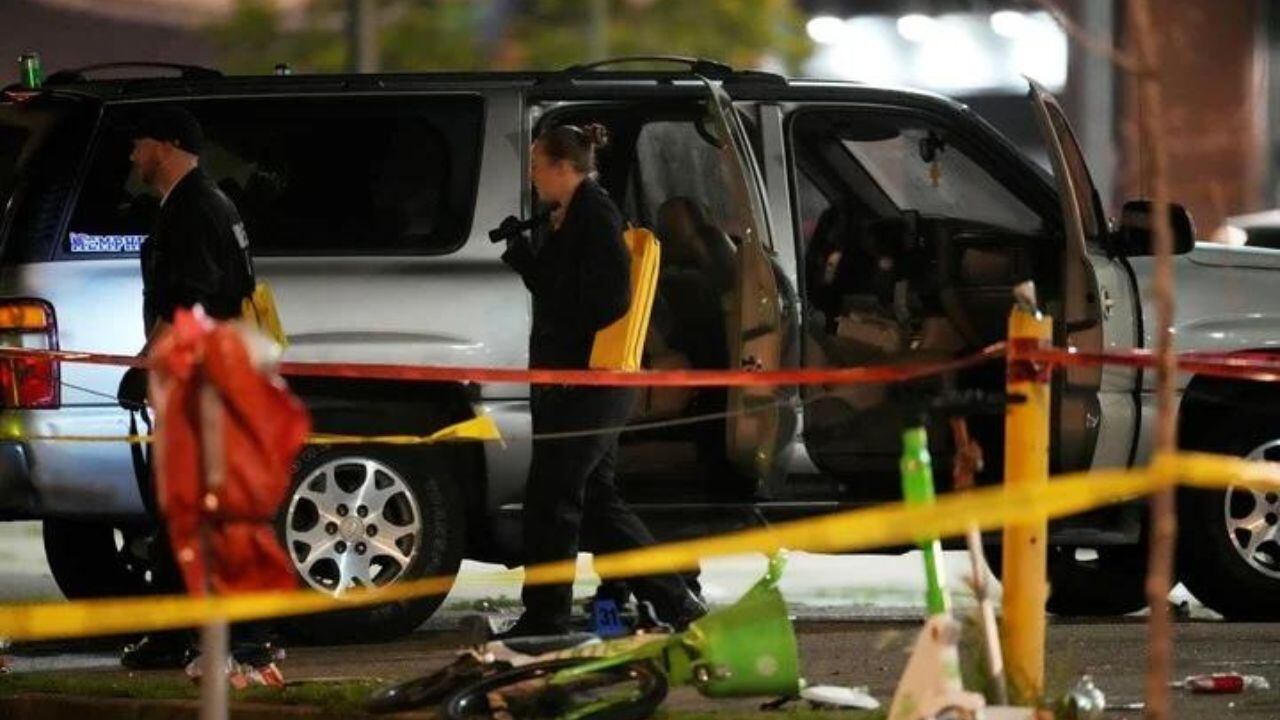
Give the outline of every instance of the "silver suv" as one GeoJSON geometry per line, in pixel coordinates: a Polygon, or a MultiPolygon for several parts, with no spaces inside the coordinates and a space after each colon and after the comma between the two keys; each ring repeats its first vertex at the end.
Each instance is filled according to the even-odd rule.
{"type": "MultiPolygon", "coordinates": [[[[260,273],[275,289],[294,361],[526,367],[530,300],[485,234],[509,214],[528,215],[527,147],[539,128],[552,123],[603,122],[614,138],[600,158],[600,179],[632,221],[655,229],[664,244],[661,280],[645,359],[651,368],[828,367],[919,362],[961,356],[1002,338],[1015,284],[1035,280],[1058,341],[1092,350],[1148,345],[1149,210],[1130,203],[1120,227],[1109,227],[1057,103],[1033,87],[1031,103],[1049,141],[1057,182],[961,104],[928,94],[737,71],[709,61],[673,60],[672,71],[626,71],[609,64],[540,73],[229,77],[202,68],[136,69],[141,77],[96,79],[94,69],[57,73],[37,92],[11,86],[0,103],[0,338],[10,344],[131,354],[143,343],[137,251],[157,204],[131,176],[122,124],[155,104],[181,104],[200,118],[208,138],[202,165],[241,209],[260,273]]],[[[482,411],[498,419],[508,443],[398,448],[377,445],[304,450],[279,528],[302,583],[328,593],[454,571],[463,557],[517,564],[522,489],[529,459],[527,386],[294,378],[290,381],[324,432],[422,434],[482,411]]],[[[688,537],[897,498],[896,458],[904,397],[952,386],[1001,390],[1004,368],[998,363],[904,386],[785,387],[768,390],[650,389],[638,402],[619,462],[623,493],[663,538],[688,537]]],[[[7,518],[42,518],[51,570],[68,597],[144,592],[147,584],[147,527],[129,450],[122,445],[37,442],[26,435],[118,435],[129,421],[114,399],[119,370],[89,365],[7,361],[0,368],[0,512],[7,518]]],[[[1186,499],[1181,576],[1205,602],[1231,616],[1274,616],[1280,560],[1269,496],[1234,491],[1186,499]]],[[[1180,213],[1181,348],[1250,349],[1273,344],[1275,302],[1267,292],[1280,252],[1192,246],[1190,221],[1180,213]]],[[[1151,380],[1130,369],[1082,370],[1057,374],[1053,468],[1062,471],[1144,462],[1150,450],[1151,380]]],[[[1087,614],[1126,612],[1142,607],[1143,509],[1130,504],[1054,524],[1051,610],[1087,614]]],[[[1275,446],[1269,388],[1188,378],[1182,436],[1188,445],[1258,455],[1275,446]]],[[[412,630],[440,604],[435,598],[307,621],[301,628],[318,639],[367,638],[412,630]]],[[[1002,421],[977,418],[974,430],[988,452],[987,482],[999,481],[1002,421]]],[[[951,450],[942,427],[933,436],[943,484],[951,450]]]]}

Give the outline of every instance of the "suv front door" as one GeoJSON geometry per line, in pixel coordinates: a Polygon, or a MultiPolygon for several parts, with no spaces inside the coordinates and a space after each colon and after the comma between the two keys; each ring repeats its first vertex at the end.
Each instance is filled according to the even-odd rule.
{"type": "MultiPolygon", "coordinates": [[[[1077,141],[1060,105],[1048,91],[1032,81],[1029,97],[1047,146],[1061,201],[1065,247],[1062,275],[1063,299],[1054,342],[1088,351],[1132,349],[1139,343],[1139,315],[1133,286],[1123,261],[1109,256],[1102,247],[1107,226],[1100,199],[1077,141]]],[[[1055,376],[1055,471],[1064,472],[1102,467],[1125,467],[1130,461],[1138,427],[1136,370],[1116,367],[1068,367],[1055,376]]]]}
{"type": "MultiPolygon", "coordinates": [[[[796,236],[796,266],[804,303],[804,363],[806,367],[886,366],[938,362],[973,353],[1004,338],[1013,287],[1029,278],[1042,278],[1059,264],[1059,252],[1044,232],[1056,213],[1048,189],[1026,181],[1027,168],[996,149],[980,127],[942,108],[892,107],[883,103],[815,103],[792,108],[786,125],[796,236]]],[[[900,433],[913,404],[936,394],[943,384],[934,378],[906,383],[805,387],[804,446],[820,470],[847,481],[860,499],[897,497],[900,433]]],[[[999,366],[993,364],[962,373],[954,382],[961,387],[1000,390],[1004,385],[999,366]]],[[[974,432],[994,456],[1000,446],[1000,424],[989,418],[974,418],[974,432]]],[[[945,427],[938,430],[935,448],[945,449],[945,427]]]]}

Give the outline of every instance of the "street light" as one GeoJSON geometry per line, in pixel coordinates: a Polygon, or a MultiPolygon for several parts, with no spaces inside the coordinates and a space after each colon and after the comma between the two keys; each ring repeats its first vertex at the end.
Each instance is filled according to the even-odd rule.
{"type": "Polygon", "coordinates": [[[834,16],[817,16],[808,21],[806,25],[806,30],[810,38],[817,43],[827,45],[833,45],[838,44],[844,40],[846,35],[846,22],[834,16]]]}
{"type": "Polygon", "coordinates": [[[936,33],[938,21],[932,17],[922,14],[915,13],[901,16],[897,21],[897,29],[900,35],[905,39],[912,42],[921,43],[927,41],[936,33]]]}

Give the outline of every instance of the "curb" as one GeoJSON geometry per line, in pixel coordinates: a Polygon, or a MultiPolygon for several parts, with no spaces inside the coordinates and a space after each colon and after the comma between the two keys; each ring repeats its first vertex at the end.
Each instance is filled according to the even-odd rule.
{"type": "MultiPolygon", "coordinates": [[[[200,702],[195,700],[164,700],[88,697],[40,694],[21,694],[8,697],[0,697],[0,718],[7,720],[81,720],[89,716],[96,720],[199,720],[200,702]]],[[[264,703],[232,703],[229,716],[235,720],[345,720],[355,717],[384,718],[391,720],[424,720],[434,717],[434,713],[428,710],[409,712],[390,715],[354,715],[347,713],[323,710],[317,707],[264,703]]]]}

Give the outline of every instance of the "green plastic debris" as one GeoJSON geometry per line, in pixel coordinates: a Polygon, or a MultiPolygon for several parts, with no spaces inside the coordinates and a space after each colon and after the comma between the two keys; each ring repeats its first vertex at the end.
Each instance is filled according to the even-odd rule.
{"type": "Polygon", "coordinates": [[[776,585],[785,562],[780,556],[773,556],[767,574],[733,605],[711,613],[690,625],[684,643],[694,649],[693,682],[699,691],[708,697],[795,695],[800,689],[798,646],[785,602],[776,585]]]}
{"type": "MultiPolygon", "coordinates": [[[[906,429],[902,437],[903,445],[900,466],[904,498],[908,505],[932,505],[935,501],[931,459],[928,447],[927,434],[923,425],[906,429]]],[[[949,597],[945,590],[945,573],[942,564],[941,544],[937,536],[920,538],[917,542],[924,555],[926,579],[926,604],[930,616],[949,613],[949,597]]]]}

